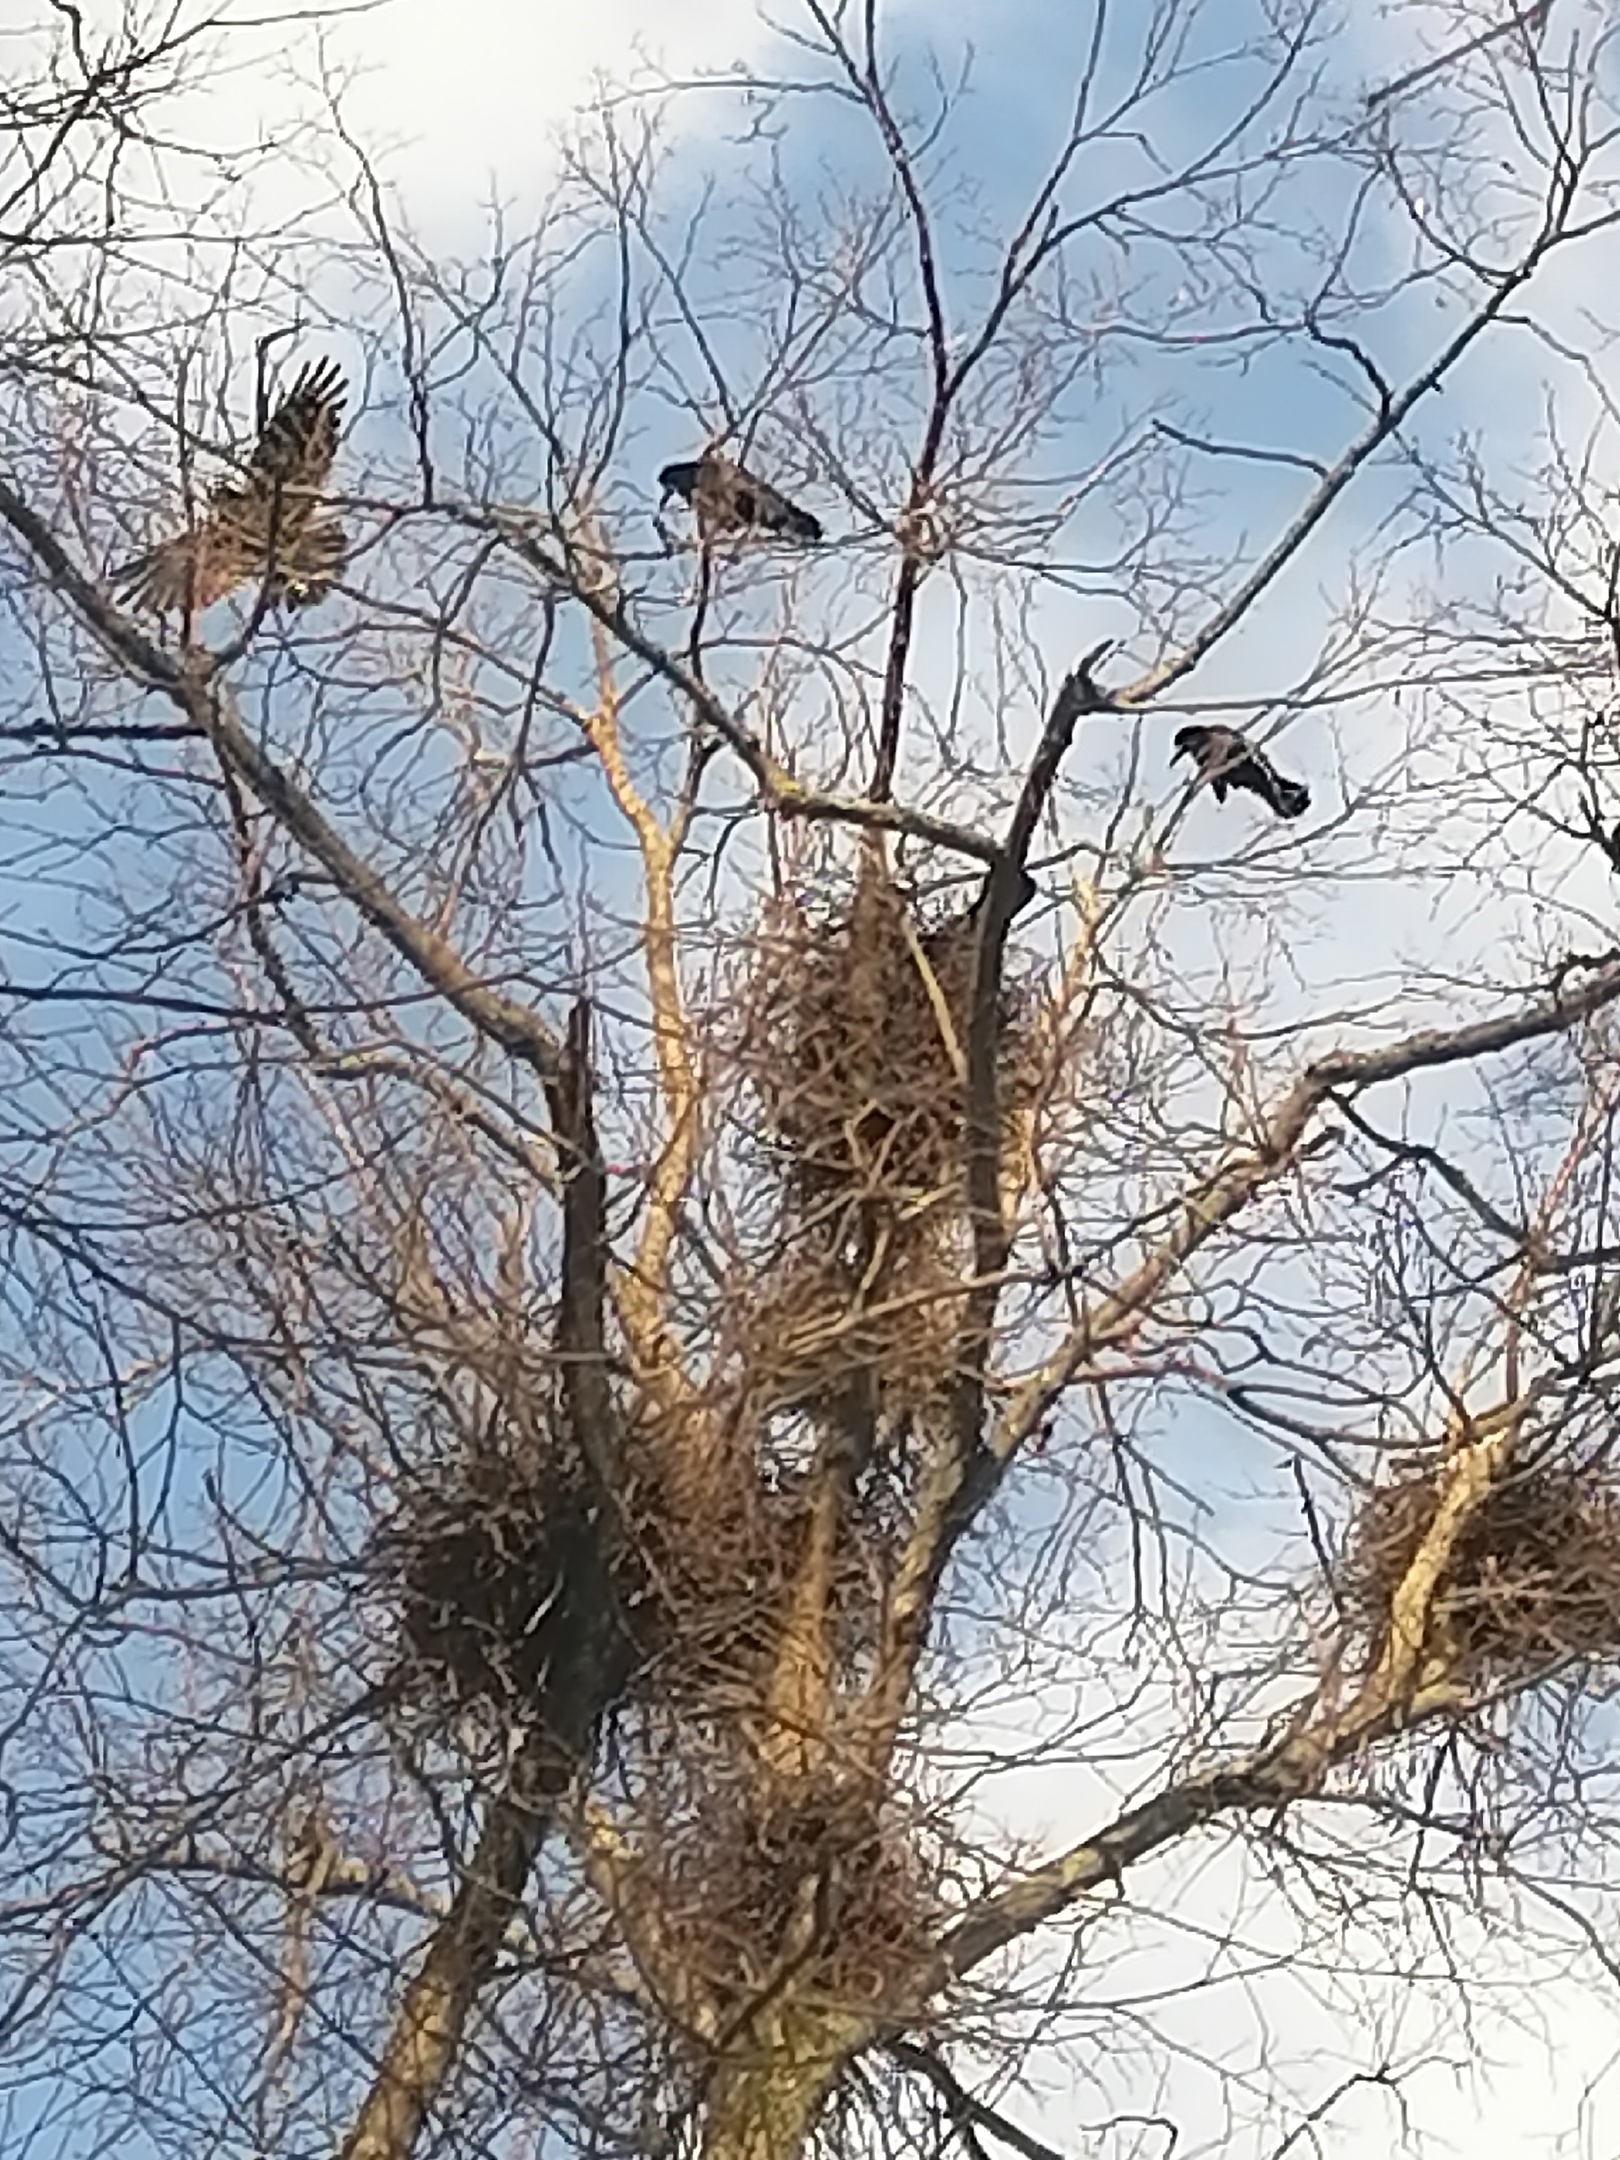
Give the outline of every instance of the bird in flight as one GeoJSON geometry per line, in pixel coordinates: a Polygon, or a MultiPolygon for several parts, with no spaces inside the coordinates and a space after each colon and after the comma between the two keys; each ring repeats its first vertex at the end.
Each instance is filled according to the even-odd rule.
{"type": "Polygon", "coordinates": [[[1172,762],[1186,755],[1196,763],[1199,779],[1209,781],[1218,802],[1224,802],[1229,789],[1243,789],[1259,797],[1281,819],[1299,818],[1310,805],[1307,787],[1279,775],[1266,756],[1237,731],[1219,726],[1190,725],[1177,730],[1172,762]]]}
{"type": "Polygon", "coordinates": [[[820,522],[773,487],[712,449],[699,460],[671,463],[658,474],[663,499],[676,494],[693,510],[702,542],[727,534],[767,534],[814,546],[824,537],[820,522]]]}
{"type": "Polygon", "coordinates": [[[341,521],[321,506],[339,441],[347,384],[339,366],[328,358],[306,366],[262,426],[239,485],[224,481],[211,489],[204,514],[193,527],[156,545],[115,573],[114,586],[130,602],[162,614],[176,609],[198,613],[251,580],[263,581],[266,604],[303,607],[323,600],[344,568],[348,543],[341,521]]]}

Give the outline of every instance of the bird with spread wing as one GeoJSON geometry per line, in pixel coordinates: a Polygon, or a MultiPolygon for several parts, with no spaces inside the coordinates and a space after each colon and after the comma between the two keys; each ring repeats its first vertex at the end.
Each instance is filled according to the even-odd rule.
{"type": "Polygon", "coordinates": [[[676,494],[693,510],[700,539],[705,543],[724,535],[768,535],[815,546],[823,537],[819,520],[740,465],[711,449],[698,460],[672,463],[662,468],[659,478],[663,499],[676,494]]]}
{"type": "Polygon", "coordinates": [[[1200,780],[1209,782],[1218,802],[1224,802],[1229,789],[1245,790],[1259,797],[1281,819],[1299,818],[1309,807],[1310,797],[1306,786],[1280,776],[1267,757],[1238,732],[1221,726],[1189,725],[1176,732],[1172,762],[1184,756],[1194,760],[1200,780]]]}
{"type": "Polygon", "coordinates": [[[130,603],[159,612],[199,612],[251,580],[261,581],[266,605],[309,606],[325,598],[344,567],[349,543],[340,520],[322,505],[338,446],[347,387],[341,368],[328,358],[306,366],[261,427],[240,483],[222,482],[211,489],[204,514],[191,528],[159,543],[115,573],[114,586],[130,603]]]}

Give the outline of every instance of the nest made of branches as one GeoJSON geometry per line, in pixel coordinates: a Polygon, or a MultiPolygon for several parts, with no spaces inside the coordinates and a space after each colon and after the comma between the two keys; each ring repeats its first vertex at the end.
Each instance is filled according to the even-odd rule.
{"type": "MultiPolygon", "coordinates": [[[[1432,1603],[1430,1647],[1459,1678],[1523,1677],[1569,1663],[1596,1664],[1620,1661],[1620,1491],[1605,1472],[1545,1462],[1507,1477],[1493,1487],[1464,1528],[1432,1603]]],[[[1372,1495],[1354,1526],[1337,1585],[1346,1615],[1375,1643],[1388,1629],[1391,1603],[1434,1519],[1441,1464],[1406,1465],[1395,1481],[1372,1495]]]]}
{"type": "MultiPolygon", "coordinates": [[[[742,1431],[708,1465],[696,1468],[644,1430],[628,1430],[619,1488],[602,1501],[561,1438],[542,1428],[519,1439],[492,1434],[448,1461],[419,1473],[373,1548],[372,1564],[390,1610],[398,1648],[389,1679],[398,1714],[432,1731],[453,1714],[479,1706],[510,1722],[566,1709],[554,1696],[588,1638],[604,1644],[614,1632],[631,1660],[620,1699],[680,1703],[683,1715],[728,1720],[758,1701],[779,1650],[811,1523],[809,1474],[767,1476],[742,1431]]],[[[853,1664],[869,1653],[878,1609],[879,1560],[855,1525],[830,1588],[838,1663],[853,1664]]]]}
{"type": "Polygon", "coordinates": [[[516,1712],[540,1705],[561,1630],[620,1624],[634,1602],[631,1557],[602,1509],[592,1506],[581,1471],[558,1436],[542,1423],[519,1436],[492,1434],[450,1461],[422,1473],[379,1540],[377,1558],[394,1603],[400,1647],[396,1677],[402,1699],[415,1705],[485,1703],[516,1712]],[[580,1612],[582,1598],[613,1604],[614,1612],[580,1612]]]}
{"type": "Polygon", "coordinates": [[[746,2001],[768,1986],[786,1958],[800,1978],[840,2001],[897,2007],[912,1986],[935,1935],[940,1914],[913,1829],[891,1811],[876,1812],[857,1795],[816,1779],[767,1799],[741,1767],[718,1762],[691,1806],[670,1812],[647,1844],[661,1879],[660,1904],[685,1961],[722,2003],[746,2001]]]}
{"type": "MultiPolygon", "coordinates": [[[[846,905],[819,916],[804,903],[781,903],[755,946],[743,995],[738,1056],[760,1109],[760,1131],[785,1196],[803,1219],[834,1226],[822,1233],[831,1244],[848,1242],[836,1221],[842,1212],[865,1249],[880,1229],[897,1251],[936,1235],[940,1209],[960,1215],[965,1194],[968,1054],[975,929],[971,910],[925,924],[913,900],[883,877],[864,875],[846,905]]],[[[1030,989],[1004,985],[998,1004],[998,1110],[1005,1149],[1034,1096],[1038,1079],[1030,989]]]]}
{"type": "MultiPolygon", "coordinates": [[[[665,1709],[678,1704],[682,1717],[728,1722],[755,1709],[768,1689],[803,1568],[812,1521],[814,1481],[809,1466],[766,1468],[763,1451],[738,1429],[727,1448],[696,1477],[686,1465],[672,1479],[667,1454],[650,1448],[632,1451],[627,1512],[643,1588],[636,1635],[646,1651],[642,1693],[665,1709]]],[[[827,1590],[834,1664],[851,1670],[870,1654],[881,1608],[881,1587],[891,1563],[892,1531],[852,1510],[839,1541],[837,1564],[827,1590]]]]}
{"type": "Polygon", "coordinates": [[[728,1324],[737,1363],[760,1415],[792,1409],[847,1424],[867,1413],[886,1419],[936,1409],[945,1402],[952,1382],[965,1300],[966,1253],[943,1238],[919,1250],[875,1254],[863,1270],[844,1254],[826,1251],[808,1234],[786,1250],[778,1261],[735,1287],[728,1324]]]}

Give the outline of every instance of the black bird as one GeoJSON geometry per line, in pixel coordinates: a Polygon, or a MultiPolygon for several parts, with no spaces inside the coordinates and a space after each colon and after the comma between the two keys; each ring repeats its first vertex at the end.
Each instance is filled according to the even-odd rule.
{"type": "Polygon", "coordinates": [[[1209,781],[1218,802],[1224,802],[1229,789],[1242,789],[1257,795],[1281,819],[1299,818],[1309,807],[1310,797],[1307,787],[1279,775],[1266,756],[1237,731],[1218,726],[1190,725],[1177,730],[1172,762],[1186,755],[1196,762],[1200,779],[1209,781]]]}
{"type": "Polygon", "coordinates": [[[705,542],[724,534],[769,534],[813,546],[824,536],[820,522],[781,493],[713,449],[698,460],[667,464],[658,475],[663,499],[676,494],[695,512],[700,538],[705,542]]]}

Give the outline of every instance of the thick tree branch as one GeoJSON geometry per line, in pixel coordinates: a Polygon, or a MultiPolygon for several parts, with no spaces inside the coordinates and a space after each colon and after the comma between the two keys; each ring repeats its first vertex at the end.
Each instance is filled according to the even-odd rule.
{"type": "Polygon", "coordinates": [[[869,1743],[880,1760],[898,1727],[939,1581],[960,1524],[976,1512],[983,1475],[985,1382],[1002,1282],[1012,1238],[1001,1195],[1002,1124],[999,1083],[1003,962],[1009,925],[1033,890],[1023,862],[1080,718],[1109,704],[1092,673],[1110,647],[1105,642],[1085,657],[1060,686],[1030,765],[1005,841],[978,898],[965,1060],[965,1129],[967,1201],[973,1248],[972,1283],[957,1337],[947,1436],[929,1468],[920,1505],[889,1601],[879,1684],[873,1693],[869,1743]]]}
{"type": "MultiPolygon", "coordinates": [[[[1319,1792],[1331,1770],[1379,1740],[1467,1702],[1468,1687],[1432,1649],[1437,1600],[1454,1552],[1496,1483],[1510,1471],[1524,1405],[1510,1400],[1476,1421],[1467,1437],[1453,1448],[1438,1479],[1432,1519],[1392,1597],[1385,1632],[1348,1704],[1335,1711],[1321,1689],[1302,1699],[1273,1741],[1173,1784],[1029,1875],[972,1905],[943,1935],[932,1958],[918,1972],[908,1998],[921,2003],[1103,1886],[1121,1883],[1127,1870],[1223,1816],[1283,1806],[1319,1792]]],[[[872,2018],[848,2048],[849,2056],[881,2039],[893,2042],[906,2021],[872,2018]]]]}
{"type": "Polygon", "coordinates": [[[569,1841],[599,1897],[614,1916],[643,1991],[694,2040],[712,2042],[719,2028],[719,2013],[705,1975],[692,1964],[688,1948],[671,1924],[660,1880],[643,1863],[604,1805],[587,1799],[568,1824],[569,1841]]]}
{"type": "Polygon", "coordinates": [[[634,1654],[620,1611],[614,1566],[617,1526],[610,1503],[617,1493],[617,1419],[606,1367],[604,1177],[593,1114],[589,1004],[581,999],[572,1010],[562,1067],[550,1090],[552,1112],[564,1150],[562,1286],[555,1336],[570,1429],[601,1494],[601,1504],[579,1507],[554,1535],[559,1573],[553,1625],[557,1644],[531,1712],[533,1723],[504,1792],[491,1803],[480,1839],[445,1919],[434,1932],[422,1964],[401,2002],[372,2087],[343,2151],[343,2160],[408,2160],[431,2108],[454,2076],[473,2010],[492,1977],[556,1806],[587,1760],[599,1724],[621,1690],[634,1654]]]}
{"type": "Polygon", "coordinates": [[[579,1454],[592,1473],[604,1501],[617,1491],[619,1456],[617,1412],[608,1375],[605,1318],[607,1268],[606,1181],[594,1120],[590,1004],[581,998],[571,1011],[563,1070],[552,1090],[552,1111],[561,1151],[564,1224],[556,1344],[570,1425],[579,1454]]]}
{"type": "Polygon", "coordinates": [[[1620,999],[1620,961],[1597,969],[1577,988],[1563,987],[1515,1012],[1453,1030],[1423,1030],[1373,1051],[1336,1050],[1310,1065],[1279,1102],[1254,1142],[1190,1188],[1180,1204],[1173,1227],[1123,1282],[1096,1305],[1055,1356],[1017,1390],[999,1422],[991,1448],[997,1463],[1004,1462],[1039,1424],[1083,1366],[1102,1351],[1121,1349],[1150,1315],[1160,1293],[1186,1262],[1292,1164],[1321,1105],[1336,1093],[1352,1094],[1418,1072],[1498,1054],[1524,1043],[1561,1034],[1620,999]]]}
{"type": "Polygon", "coordinates": [[[504,1794],[492,1802],[481,1835],[446,1916],[432,1934],[423,1960],[401,2001],[371,2089],[341,2150],[343,2160],[408,2160],[430,2110],[447,2085],[459,2057],[472,2007],[495,1968],[506,1933],[516,1914],[549,1821],[550,1806],[569,1778],[572,1764],[543,1734],[531,1738],[504,1794]]]}
{"type": "MultiPolygon", "coordinates": [[[[985,1445],[978,1424],[983,1365],[959,1371],[951,1445],[938,1450],[924,1481],[911,1534],[896,1575],[885,1634],[883,1678],[870,1699],[872,1745],[880,1753],[896,1730],[939,1583],[952,1553],[1020,1448],[1094,1359],[1124,1347],[1150,1318],[1162,1293],[1194,1256],[1296,1161],[1317,1111],[1335,1092],[1352,1093],[1424,1069],[1464,1062],[1561,1033],[1620,999],[1620,961],[1594,972],[1576,989],[1562,988],[1522,1010],[1455,1030],[1425,1030],[1372,1052],[1334,1051],[1312,1064],[1284,1095],[1255,1143],[1234,1155],[1186,1192],[1171,1229],[1118,1287],[1095,1305],[1054,1356],[1016,1389],[985,1445]]],[[[975,1295],[992,1301],[996,1292],[988,1283],[975,1295]]],[[[1049,735],[1061,719],[1055,707],[1049,735]]]]}
{"type": "Polygon", "coordinates": [[[701,1132],[699,1089],[692,1061],[678,961],[674,882],[676,844],[632,779],[618,729],[619,702],[607,629],[594,623],[598,688],[597,709],[580,717],[616,803],[634,832],[643,867],[645,906],[642,933],[655,1051],[666,1122],[665,1134],[649,1190],[646,1221],[636,1258],[617,1283],[618,1307],[644,1384],[670,1408],[689,1407],[687,1388],[669,1335],[665,1306],[668,1272],[682,1198],[689,1182],[701,1132]]]}
{"type": "Polygon", "coordinates": [[[1119,1883],[1126,1870],[1221,1815],[1283,1805],[1319,1790],[1328,1771],[1367,1745],[1465,1701],[1466,1692],[1442,1662],[1424,1662],[1435,1601],[1453,1552],[1489,1492],[1511,1461],[1516,1404],[1499,1413],[1495,1429],[1453,1453],[1439,1486],[1435,1516],[1393,1597],[1385,1640],[1351,1703],[1340,1713],[1323,1712],[1315,1696],[1301,1702],[1280,1739],[1233,1760],[1180,1781],[1017,1883],[981,1901],[954,1924],[942,1941],[933,1983],[938,1987],[965,1973],[1106,1883],[1119,1883]]]}

